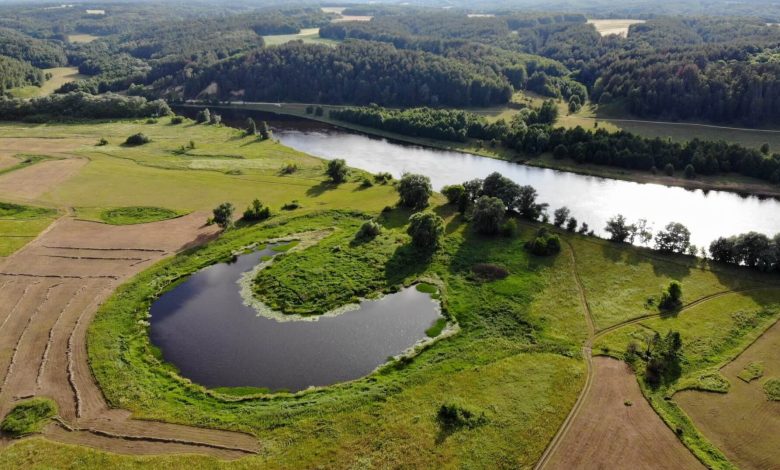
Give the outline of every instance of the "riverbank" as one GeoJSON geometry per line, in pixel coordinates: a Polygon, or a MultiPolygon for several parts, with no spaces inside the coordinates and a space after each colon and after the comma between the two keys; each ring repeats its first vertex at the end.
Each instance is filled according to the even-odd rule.
{"type": "MultiPolygon", "coordinates": [[[[479,156],[503,160],[540,168],[552,169],[590,176],[642,183],[649,183],[710,191],[724,191],[753,196],[780,198],[780,187],[758,179],[732,174],[712,176],[698,176],[694,179],[688,179],[681,176],[670,176],[643,171],[589,164],[580,164],[570,159],[555,159],[549,154],[544,154],[537,157],[525,157],[510,149],[501,146],[491,147],[472,141],[461,143],[418,137],[413,137],[332,119],[328,115],[329,110],[345,108],[347,106],[329,105],[321,105],[324,111],[322,117],[306,113],[307,104],[279,103],[265,103],[237,104],[226,104],[210,105],[211,108],[222,108],[266,112],[317,121],[342,128],[388,139],[437,149],[461,152],[479,156]]],[[[200,107],[203,105],[185,104],[186,107],[200,107]]]]}

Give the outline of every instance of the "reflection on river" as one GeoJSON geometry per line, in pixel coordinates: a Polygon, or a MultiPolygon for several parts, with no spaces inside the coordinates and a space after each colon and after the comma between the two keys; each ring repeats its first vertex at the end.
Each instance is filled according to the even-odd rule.
{"type": "Polygon", "coordinates": [[[625,215],[630,221],[645,218],[656,231],[672,221],[683,223],[692,233],[692,243],[706,247],[714,238],[752,231],[760,232],[771,236],[780,231],[780,203],[777,199],[745,196],[723,191],[692,190],[655,184],[644,184],[539,168],[483,157],[404,144],[349,131],[315,122],[262,113],[223,109],[226,118],[242,122],[249,115],[268,120],[276,137],[285,145],[324,159],[343,158],[351,166],[373,172],[389,172],[397,177],[406,171],[430,176],[434,189],[476,178],[482,178],[496,171],[518,183],[535,187],[539,194],[539,200],[550,204],[550,211],[566,205],[578,221],[585,222],[601,236],[607,219],[619,213],[625,215]]]}
{"type": "Polygon", "coordinates": [[[151,308],[151,340],[162,352],[164,359],[178,367],[183,376],[208,387],[233,386],[250,386],[297,391],[312,385],[327,385],[364,376],[386,361],[389,356],[400,354],[426,337],[425,331],[440,317],[438,305],[429,296],[411,287],[377,300],[362,301],[359,308],[334,316],[322,317],[314,321],[279,321],[258,315],[254,309],[244,304],[238,283],[242,274],[252,269],[266,256],[275,255],[270,247],[256,252],[239,256],[235,262],[217,264],[199,271],[155,301],[151,308]]]}

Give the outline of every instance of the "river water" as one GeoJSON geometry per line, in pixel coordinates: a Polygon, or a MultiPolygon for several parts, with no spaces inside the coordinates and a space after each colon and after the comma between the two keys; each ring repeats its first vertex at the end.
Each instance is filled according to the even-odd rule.
{"type": "Polygon", "coordinates": [[[550,215],[558,207],[567,206],[578,221],[585,222],[599,235],[604,235],[603,227],[608,219],[617,214],[623,214],[630,222],[645,218],[656,232],[671,221],[683,223],[691,232],[691,242],[699,246],[708,246],[711,240],[754,230],[772,236],[780,231],[780,203],[777,199],[746,196],[724,191],[694,190],[656,184],[630,182],[533,167],[459,152],[440,150],[402,143],[354,132],[312,121],[253,111],[220,109],[227,121],[242,125],[247,116],[268,121],[276,137],[285,145],[324,159],[344,158],[350,166],[373,172],[388,172],[399,178],[405,171],[429,176],[436,191],[445,185],[460,183],[473,178],[482,178],[496,171],[518,183],[535,187],[539,194],[538,201],[548,203],[550,215]]]}

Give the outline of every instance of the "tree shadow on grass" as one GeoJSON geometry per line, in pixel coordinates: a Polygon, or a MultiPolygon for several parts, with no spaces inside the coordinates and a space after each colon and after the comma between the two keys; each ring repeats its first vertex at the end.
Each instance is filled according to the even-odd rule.
{"type": "Polygon", "coordinates": [[[310,197],[317,197],[321,195],[330,190],[334,190],[338,188],[338,184],[336,184],[330,181],[323,181],[313,186],[306,191],[306,195],[310,197]]]}
{"type": "Polygon", "coordinates": [[[385,278],[387,285],[396,285],[401,283],[410,278],[416,277],[424,273],[428,268],[433,259],[435,251],[431,250],[424,250],[409,244],[398,246],[385,265],[385,278]]]}
{"type": "Polygon", "coordinates": [[[404,226],[409,223],[409,217],[413,214],[413,210],[398,206],[389,211],[383,212],[377,220],[382,226],[388,229],[396,229],[404,226]]]}

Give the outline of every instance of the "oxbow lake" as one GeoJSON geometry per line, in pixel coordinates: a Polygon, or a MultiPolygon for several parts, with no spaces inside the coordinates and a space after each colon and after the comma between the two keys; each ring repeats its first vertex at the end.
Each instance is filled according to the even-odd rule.
{"type": "Polygon", "coordinates": [[[242,110],[220,109],[226,121],[241,126],[248,116],[268,121],[275,137],[288,146],[324,159],[342,158],[351,166],[375,173],[388,172],[399,178],[404,172],[420,173],[430,177],[434,189],[439,190],[446,185],[461,183],[474,178],[483,178],[496,171],[518,183],[535,187],[539,195],[538,201],[550,204],[549,212],[566,205],[580,223],[584,222],[599,235],[604,236],[603,229],[608,219],[617,214],[623,214],[630,222],[645,218],[656,232],[672,221],[682,223],[691,230],[693,244],[705,246],[718,237],[754,231],[772,236],[780,231],[780,203],[778,199],[742,195],[725,191],[708,191],[645,183],[637,183],[540,168],[452,151],[441,150],[402,143],[347,130],[313,121],[272,114],[242,110]]]}
{"type": "Polygon", "coordinates": [[[279,390],[297,391],[312,386],[324,386],[365,376],[390,357],[401,353],[427,337],[425,331],[441,317],[438,304],[427,294],[408,288],[376,300],[363,301],[358,308],[334,316],[282,321],[258,315],[254,308],[245,305],[238,282],[244,273],[252,270],[266,256],[275,255],[271,247],[238,256],[235,262],[215,264],[192,275],[183,282],[164,294],[151,305],[150,335],[152,343],[160,349],[165,360],[178,368],[183,376],[207,387],[250,386],[279,390]]]}

